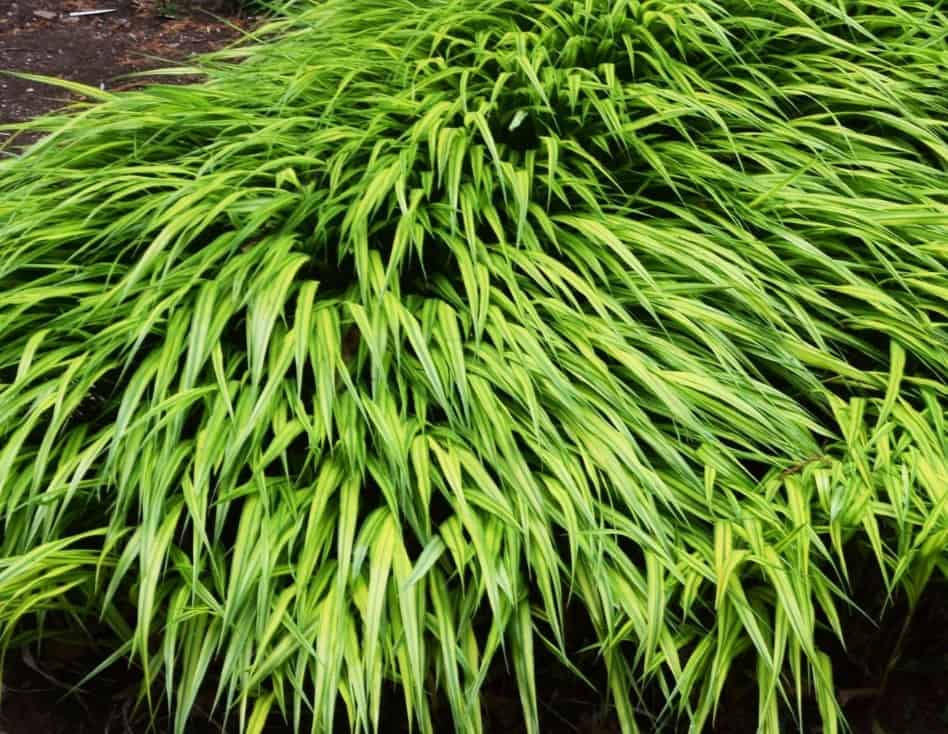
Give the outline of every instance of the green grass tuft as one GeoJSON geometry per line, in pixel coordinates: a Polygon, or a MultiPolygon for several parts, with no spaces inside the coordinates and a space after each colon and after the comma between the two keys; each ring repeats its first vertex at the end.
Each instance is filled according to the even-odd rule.
{"type": "Polygon", "coordinates": [[[48,135],[26,153],[0,162],[0,638],[3,648],[42,636],[51,625],[106,623],[118,655],[138,662],[149,707],[167,699],[182,733],[199,690],[213,681],[219,706],[255,734],[271,712],[327,733],[337,718],[366,733],[378,727],[383,681],[395,681],[419,732],[433,732],[430,695],[444,696],[459,732],[483,731],[478,696],[490,664],[504,656],[519,685],[528,732],[538,732],[534,652],[545,646],[571,665],[567,604],[589,616],[623,731],[633,732],[655,690],[668,702],[653,721],[704,730],[727,680],[756,679],[762,733],[786,731],[815,702],[827,733],[841,725],[825,633],[846,639],[839,617],[861,599],[851,564],[867,557],[891,596],[917,601],[932,574],[948,571],[948,126],[948,15],[935,0],[636,1],[632,0],[330,0],[294,9],[235,48],[196,61],[208,83],[117,94],[85,89],[99,102],[25,125],[48,135]]]}

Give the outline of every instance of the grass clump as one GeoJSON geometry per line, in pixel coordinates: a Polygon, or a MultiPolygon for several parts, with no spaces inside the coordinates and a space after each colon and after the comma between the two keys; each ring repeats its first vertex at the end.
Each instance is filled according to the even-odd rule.
{"type": "Polygon", "coordinates": [[[813,703],[829,733],[841,720],[824,633],[846,639],[839,617],[860,599],[849,566],[871,562],[890,595],[916,601],[932,574],[946,571],[948,534],[945,381],[948,370],[948,78],[944,50],[948,18],[938,2],[527,0],[334,0],[299,8],[258,32],[248,45],[199,60],[207,84],[118,94],[87,90],[99,103],[28,124],[49,134],[27,153],[0,163],[0,637],[5,647],[42,636],[53,625],[107,624],[117,653],[138,662],[149,706],[165,696],[183,732],[198,691],[213,678],[219,705],[254,733],[273,711],[325,733],[343,715],[357,732],[377,729],[384,681],[395,681],[420,732],[433,732],[429,696],[444,695],[458,732],[482,731],[478,694],[491,663],[504,656],[518,682],[528,732],[538,732],[534,654],[546,646],[571,666],[567,605],[588,615],[624,732],[646,717],[703,731],[726,681],[750,675],[759,690],[759,730],[783,732],[813,703]],[[668,704],[643,712],[655,692],[668,704]]]}

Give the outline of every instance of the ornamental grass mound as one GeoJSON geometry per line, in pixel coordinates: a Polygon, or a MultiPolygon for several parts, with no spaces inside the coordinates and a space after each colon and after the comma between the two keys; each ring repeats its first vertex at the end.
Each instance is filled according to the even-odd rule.
{"type": "Polygon", "coordinates": [[[199,690],[216,691],[215,711],[253,733],[275,716],[313,732],[378,730],[384,690],[403,692],[404,714],[421,733],[434,733],[433,702],[443,701],[458,732],[484,731],[479,695],[489,670],[505,666],[517,683],[527,732],[539,732],[536,656],[551,653],[583,684],[572,617],[587,620],[622,730],[708,730],[727,684],[753,682],[762,733],[817,723],[833,733],[842,723],[828,647],[846,643],[844,616],[867,605],[868,577],[891,603],[916,604],[928,583],[948,572],[948,86],[948,14],[933,0],[642,1],[626,0],[329,0],[293,8],[234,48],[195,61],[204,84],[116,93],[71,86],[94,100],[25,125],[43,140],[0,164],[0,645],[9,650],[63,629],[93,629],[140,672],[143,706],[173,710],[176,732],[186,731],[199,690]]]}

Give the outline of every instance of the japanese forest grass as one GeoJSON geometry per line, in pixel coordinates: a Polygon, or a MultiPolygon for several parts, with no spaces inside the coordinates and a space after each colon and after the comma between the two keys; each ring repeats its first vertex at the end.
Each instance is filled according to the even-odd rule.
{"type": "Polygon", "coordinates": [[[195,62],[207,83],[115,94],[80,88],[98,101],[26,125],[48,135],[0,167],[0,642],[7,650],[63,628],[105,624],[114,654],[140,669],[144,706],[171,708],[181,733],[200,689],[217,691],[216,711],[254,732],[274,713],[323,733],[337,720],[360,732],[377,728],[383,689],[393,683],[418,731],[432,733],[432,697],[446,701],[458,732],[483,730],[478,694],[492,665],[507,665],[518,685],[528,731],[538,732],[535,656],[546,647],[571,668],[578,641],[564,618],[567,606],[588,618],[621,727],[707,729],[724,685],[750,677],[756,682],[761,732],[787,731],[814,710],[830,733],[841,724],[827,640],[847,641],[842,617],[871,602],[851,580],[869,564],[893,602],[915,604],[930,579],[948,570],[948,329],[948,17],[938,1],[643,2],[607,0],[334,0],[305,7],[251,35],[243,46],[195,62]]]}

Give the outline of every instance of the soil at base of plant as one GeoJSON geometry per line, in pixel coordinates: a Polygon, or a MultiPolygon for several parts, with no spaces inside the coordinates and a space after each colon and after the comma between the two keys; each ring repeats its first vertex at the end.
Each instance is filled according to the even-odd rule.
{"type": "MultiPolygon", "coordinates": [[[[114,90],[132,85],[132,80],[118,78],[130,73],[174,64],[194,53],[214,50],[238,38],[242,30],[251,26],[255,19],[235,14],[226,0],[0,0],[0,72],[20,72],[66,79],[98,88],[114,90]],[[107,9],[116,11],[102,15],[70,16],[71,12],[107,9]]],[[[60,88],[0,73],[0,124],[26,120],[58,108],[70,99],[69,93],[60,88]]],[[[0,145],[11,134],[0,130],[0,145]]]]}
{"type": "MultiPolygon", "coordinates": [[[[948,583],[935,583],[921,602],[907,628],[905,610],[894,606],[877,627],[856,613],[843,624],[851,644],[848,652],[838,649],[832,655],[839,699],[855,734],[948,734],[948,583]]],[[[163,711],[163,689],[155,688],[157,714],[150,729],[147,708],[138,701],[141,670],[119,662],[85,684],[77,693],[70,690],[113,650],[94,635],[84,642],[69,635],[46,642],[38,653],[32,646],[11,651],[5,668],[0,717],[0,734],[104,734],[170,733],[174,728],[163,711]]],[[[621,734],[616,717],[604,694],[577,682],[550,654],[540,650],[535,664],[542,734],[621,734]]],[[[512,676],[499,661],[486,679],[480,700],[485,732],[525,733],[517,688],[512,676]]],[[[736,661],[718,708],[716,721],[707,734],[755,734],[757,694],[745,673],[754,667],[736,661]]],[[[200,692],[187,728],[188,734],[237,734],[237,721],[221,722],[219,706],[215,712],[213,685],[200,692]]],[[[393,687],[384,695],[381,734],[409,734],[400,693],[393,687]]],[[[578,655],[572,660],[592,682],[603,684],[602,670],[593,655],[578,655]]],[[[434,731],[453,731],[449,707],[445,701],[433,701],[434,731]]],[[[814,702],[804,700],[805,734],[820,733],[814,702]]],[[[265,727],[265,734],[291,734],[293,726],[275,718],[265,727]]],[[[344,710],[340,703],[335,734],[346,733],[344,710]]],[[[679,732],[672,726],[661,729],[668,734],[683,734],[687,729],[684,721],[679,732]]],[[[802,731],[791,721],[786,721],[786,731],[802,731]]],[[[640,731],[653,734],[646,719],[640,731]]],[[[584,626],[580,615],[573,626],[584,626]]],[[[650,707],[662,706],[657,699],[650,707]]]]}

